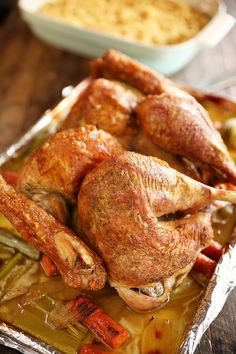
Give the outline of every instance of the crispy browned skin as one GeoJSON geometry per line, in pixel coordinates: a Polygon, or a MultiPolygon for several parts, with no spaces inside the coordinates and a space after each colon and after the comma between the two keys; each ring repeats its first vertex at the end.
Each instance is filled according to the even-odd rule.
{"type": "Polygon", "coordinates": [[[31,201],[21,194],[16,192],[11,186],[7,185],[0,175],[0,210],[10,221],[15,228],[19,231],[24,239],[49,256],[53,261],[59,270],[65,283],[71,286],[80,288],[96,290],[100,289],[104,286],[106,279],[106,274],[101,259],[92,251],[68,228],[56,220],[50,215],[31,201]]]}
{"type": "Polygon", "coordinates": [[[207,187],[181,174],[169,167],[167,163],[157,159],[129,152],[125,152],[117,156],[107,159],[86,176],[81,187],[78,200],[78,205],[81,225],[91,244],[95,246],[105,263],[108,271],[109,281],[113,284],[132,287],[142,286],[162,280],[174,274],[187,266],[194,261],[199,251],[207,245],[212,237],[212,230],[209,215],[200,212],[193,215],[172,220],[163,216],[180,212],[196,212],[210,202],[213,198],[211,190],[207,187]]]}
{"type": "Polygon", "coordinates": [[[171,81],[160,74],[153,71],[122,53],[119,52],[111,49],[101,57],[95,60],[91,64],[91,72],[93,77],[103,77],[109,79],[118,80],[127,83],[136,88],[141,92],[145,94],[160,94],[163,92],[170,91],[172,90],[181,95],[188,95],[183,91],[178,89],[176,84],[171,81]]]}
{"type": "Polygon", "coordinates": [[[78,190],[83,177],[97,164],[114,153],[121,150],[122,148],[118,141],[109,134],[92,126],[87,125],[76,129],[71,129],[57,133],[46,141],[43,145],[34,152],[26,163],[22,171],[19,182],[18,189],[26,194],[49,212],[62,221],[66,221],[66,203],[76,204],[78,190]]]}
{"type": "Polygon", "coordinates": [[[167,161],[171,166],[179,171],[188,175],[196,179],[200,179],[200,176],[196,168],[170,153],[165,151],[151,142],[149,138],[143,133],[143,129],[139,126],[134,118],[134,110],[140,100],[143,96],[138,91],[132,92],[127,85],[124,87],[119,83],[104,79],[98,79],[93,81],[79,98],[73,107],[71,112],[62,126],[61,130],[79,127],[85,124],[94,124],[97,128],[102,129],[116,137],[119,141],[126,149],[135,151],[147,155],[154,156],[167,161]]]}
{"type": "Polygon", "coordinates": [[[223,142],[213,125],[207,113],[204,109],[190,94],[179,88],[177,84],[121,53],[114,50],[110,50],[101,57],[92,62],[91,68],[93,77],[103,77],[123,81],[137,88],[143,93],[147,95],[156,95],[155,98],[147,97],[137,110],[141,122],[145,130],[155,143],[170,151],[187,157],[193,160],[202,162],[211,169],[214,168],[222,177],[230,180],[236,183],[236,169],[234,164],[231,159],[223,142]],[[183,144],[186,140],[186,146],[180,147],[181,136],[183,144]],[[154,116],[160,114],[161,118],[156,117],[155,124],[153,122],[154,116]],[[201,138],[197,132],[204,133],[201,138]],[[190,139],[197,137],[192,143],[190,139]],[[188,145],[193,145],[191,150],[188,145]],[[197,140],[198,144],[194,145],[197,140]],[[157,135],[156,139],[153,137],[157,135]]]}
{"type": "Polygon", "coordinates": [[[163,149],[159,146],[151,141],[151,139],[145,134],[144,130],[140,127],[133,141],[133,150],[144,155],[149,156],[156,157],[167,162],[171,167],[184,174],[190,177],[205,183],[203,177],[195,165],[191,162],[186,159],[185,160],[180,156],[175,155],[163,149]]]}
{"type": "Polygon", "coordinates": [[[75,128],[85,124],[91,124],[121,139],[125,146],[129,146],[135,132],[136,124],[132,112],[137,105],[138,99],[137,94],[135,94],[126,88],[122,87],[119,83],[104,79],[98,79],[93,81],[76,102],[66,120],[62,126],[61,129],[75,128]]]}
{"type": "Polygon", "coordinates": [[[178,97],[168,94],[164,94],[157,96],[148,96],[138,106],[136,111],[139,119],[144,130],[151,140],[163,148],[175,153],[186,157],[195,161],[198,161],[209,168],[214,169],[218,174],[236,183],[236,168],[218,131],[214,128],[213,124],[206,111],[191,97],[178,97]]]}

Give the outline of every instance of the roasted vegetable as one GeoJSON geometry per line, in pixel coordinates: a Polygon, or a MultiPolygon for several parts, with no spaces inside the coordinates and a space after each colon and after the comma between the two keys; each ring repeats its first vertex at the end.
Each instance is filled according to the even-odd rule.
{"type": "Polygon", "coordinates": [[[19,264],[15,265],[13,269],[2,278],[0,284],[0,302],[7,301],[26,293],[32,285],[38,281],[38,272],[39,266],[37,262],[27,259],[26,258],[24,263],[19,265],[19,264]]]}
{"type": "Polygon", "coordinates": [[[93,345],[87,345],[83,347],[82,348],[80,352],[80,354],[102,354],[113,353],[111,352],[105,351],[93,345]]]}
{"type": "Polygon", "coordinates": [[[217,262],[220,258],[222,254],[223,250],[223,248],[219,243],[215,241],[211,241],[210,245],[207,248],[203,249],[201,253],[205,255],[211,259],[217,262]]]}
{"type": "Polygon", "coordinates": [[[205,255],[200,253],[197,257],[197,258],[193,267],[193,271],[194,270],[200,273],[201,273],[210,278],[214,272],[215,269],[217,264],[216,262],[205,255]]]}
{"type": "Polygon", "coordinates": [[[33,247],[17,236],[13,234],[7,230],[2,228],[0,228],[0,242],[5,245],[14,248],[20,252],[35,260],[38,260],[40,256],[40,252],[33,247]]]}
{"type": "Polygon", "coordinates": [[[50,277],[54,276],[58,274],[58,272],[57,268],[50,258],[46,255],[42,255],[40,262],[41,266],[43,269],[45,273],[48,277],[50,277]]]}
{"type": "Polygon", "coordinates": [[[1,267],[0,272],[0,280],[2,280],[5,276],[6,275],[10,272],[19,261],[23,259],[23,255],[19,253],[16,254],[16,255],[12,257],[12,259],[1,267]]]}
{"type": "Polygon", "coordinates": [[[128,331],[104,313],[103,309],[102,309],[89,299],[80,297],[74,300],[58,306],[49,314],[48,319],[49,324],[57,328],[60,327],[68,327],[69,324],[74,324],[77,320],[90,329],[101,341],[107,345],[112,348],[117,348],[121,346],[126,340],[129,336],[128,331]]]}

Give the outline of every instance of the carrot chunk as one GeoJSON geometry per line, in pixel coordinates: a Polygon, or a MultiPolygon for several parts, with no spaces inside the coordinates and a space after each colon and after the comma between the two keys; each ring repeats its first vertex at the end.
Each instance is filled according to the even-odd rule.
{"type": "Polygon", "coordinates": [[[58,274],[58,272],[57,268],[50,258],[46,255],[42,255],[40,262],[41,266],[43,269],[45,273],[48,277],[52,277],[58,274]]]}
{"type": "Polygon", "coordinates": [[[78,298],[72,302],[71,310],[78,312],[78,321],[79,321],[86,326],[93,332],[107,345],[112,348],[117,348],[123,344],[125,340],[129,337],[128,331],[119,324],[117,323],[106,314],[104,312],[101,308],[90,300],[85,298],[78,298]]]}
{"type": "Polygon", "coordinates": [[[110,352],[102,350],[99,348],[95,346],[91,345],[87,345],[85,346],[81,349],[80,354],[103,354],[112,353],[114,352],[110,352]]]}
{"type": "Polygon", "coordinates": [[[2,175],[5,181],[9,184],[15,188],[17,185],[19,179],[19,175],[17,173],[10,171],[6,171],[2,173],[2,175]]]}
{"type": "Polygon", "coordinates": [[[194,270],[210,278],[214,272],[215,269],[217,264],[215,261],[209,258],[205,255],[200,253],[201,254],[198,254],[197,258],[193,266],[193,270],[194,270]]]}
{"type": "Polygon", "coordinates": [[[210,245],[206,248],[201,251],[201,253],[205,255],[211,259],[217,262],[220,258],[223,252],[223,246],[221,246],[218,242],[214,241],[211,241],[210,245]]]}

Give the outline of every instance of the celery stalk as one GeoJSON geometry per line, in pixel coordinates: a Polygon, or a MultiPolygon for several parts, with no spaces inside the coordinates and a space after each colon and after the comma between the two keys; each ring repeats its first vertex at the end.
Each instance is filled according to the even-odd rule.
{"type": "Polygon", "coordinates": [[[13,234],[7,230],[0,228],[0,243],[1,243],[7,246],[12,247],[16,249],[20,252],[35,260],[38,260],[40,256],[40,252],[32,246],[17,236],[13,234]]]}
{"type": "Polygon", "coordinates": [[[7,273],[11,271],[16,264],[21,260],[23,259],[23,255],[19,253],[17,253],[17,254],[13,256],[11,260],[4,265],[0,270],[0,279],[2,279],[7,273]]]}

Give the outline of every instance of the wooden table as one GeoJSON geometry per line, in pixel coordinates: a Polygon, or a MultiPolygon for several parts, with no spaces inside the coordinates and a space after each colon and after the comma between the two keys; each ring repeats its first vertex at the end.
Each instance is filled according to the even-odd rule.
{"type": "MultiPolygon", "coordinates": [[[[19,17],[18,13],[15,9],[0,27],[0,130],[1,134],[0,141],[0,152],[19,138],[40,116],[46,109],[53,106],[61,97],[61,89],[68,85],[73,85],[88,74],[88,59],[77,56],[48,46],[34,37],[19,17]]],[[[181,72],[175,75],[176,79],[189,83],[193,86],[221,76],[227,72],[236,72],[236,26],[227,37],[216,48],[205,50],[181,72]]],[[[198,354],[227,354],[236,353],[236,304],[236,288],[231,294],[222,312],[206,332],[196,352],[198,354]]],[[[236,0],[226,0],[229,11],[236,16],[236,0]]],[[[0,346],[0,353],[12,353],[15,351],[0,346]]],[[[226,92],[236,97],[236,85],[226,92]]]]}

